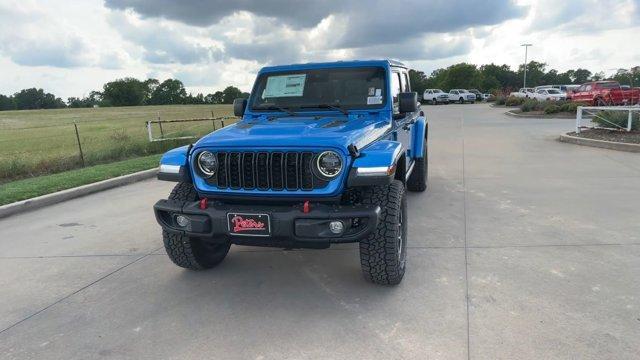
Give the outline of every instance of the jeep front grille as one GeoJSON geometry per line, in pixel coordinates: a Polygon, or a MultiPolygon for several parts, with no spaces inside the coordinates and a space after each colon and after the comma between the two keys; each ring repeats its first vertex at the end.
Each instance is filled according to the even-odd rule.
{"type": "Polygon", "coordinates": [[[222,189],[271,190],[282,191],[311,190],[324,187],[327,182],[313,175],[312,165],[315,154],[311,152],[217,152],[217,156],[219,165],[217,175],[206,181],[222,189]]]}

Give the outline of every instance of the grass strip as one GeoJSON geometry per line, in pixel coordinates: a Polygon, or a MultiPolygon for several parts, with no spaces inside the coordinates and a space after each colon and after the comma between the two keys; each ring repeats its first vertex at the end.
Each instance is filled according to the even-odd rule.
{"type": "Polygon", "coordinates": [[[157,167],[160,159],[161,155],[151,155],[111,163],[92,166],[80,169],[15,181],[0,185],[0,205],[7,204],[55,192],[112,178],[132,173],[157,167]]]}

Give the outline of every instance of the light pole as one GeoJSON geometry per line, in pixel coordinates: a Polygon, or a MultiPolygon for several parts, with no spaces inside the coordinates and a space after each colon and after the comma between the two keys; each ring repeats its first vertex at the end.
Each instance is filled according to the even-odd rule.
{"type": "Polygon", "coordinates": [[[528,47],[532,46],[532,44],[524,44],[520,45],[525,47],[525,51],[524,70],[524,75],[523,88],[526,88],[526,84],[527,66],[527,61],[528,47]]]}

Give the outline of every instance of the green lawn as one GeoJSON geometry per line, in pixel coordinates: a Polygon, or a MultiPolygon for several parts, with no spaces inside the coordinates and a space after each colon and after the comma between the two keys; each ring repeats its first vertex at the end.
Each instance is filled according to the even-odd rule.
{"type": "Polygon", "coordinates": [[[51,193],[83,185],[100,181],[119,176],[153,168],[158,166],[160,155],[151,155],[107,164],[97,165],[80,169],[11,182],[0,185],[0,205],[2,205],[51,193]]]}
{"type": "MultiPolygon", "coordinates": [[[[80,157],[73,123],[77,123],[86,165],[100,164],[134,157],[160,153],[170,148],[189,142],[188,140],[149,143],[145,121],[159,118],[166,120],[211,117],[232,116],[232,105],[171,105],[169,106],[151,106],[40,110],[0,111],[0,184],[8,181],[64,171],[80,167],[80,157]]],[[[213,124],[209,122],[192,122],[179,124],[163,124],[163,130],[167,137],[192,135],[200,136],[212,131],[213,124]]],[[[155,124],[154,133],[159,135],[159,128],[155,124]]]]}

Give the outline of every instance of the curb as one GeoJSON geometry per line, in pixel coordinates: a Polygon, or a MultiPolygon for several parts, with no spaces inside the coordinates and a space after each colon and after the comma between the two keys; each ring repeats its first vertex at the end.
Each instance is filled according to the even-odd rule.
{"type": "Polygon", "coordinates": [[[532,114],[534,115],[513,112],[513,110],[510,110],[504,113],[504,114],[508,116],[520,118],[526,118],[547,119],[571,119],[575,117],[573,116],[555,116],[544,114],[532,114]]]}
{"type": "Polygon", "coordinates": [[[594,147],[620,151],[633,152],[640,152],[640,144],[636,144],[615,142],[608,141],[584,138],[572,136],[565,134],[560,134],[559,141],[578,145],[594,147]]]}
{"type": "Polygon", "coordinates": [[[133,183],[155,177],[158,171],[157,167],[152,169],[146,170],[105,180],[53,193],[0,206],[0,218],[7,217],[16,214],[40,208],[69,200],[101,191],[133,183]]]}

